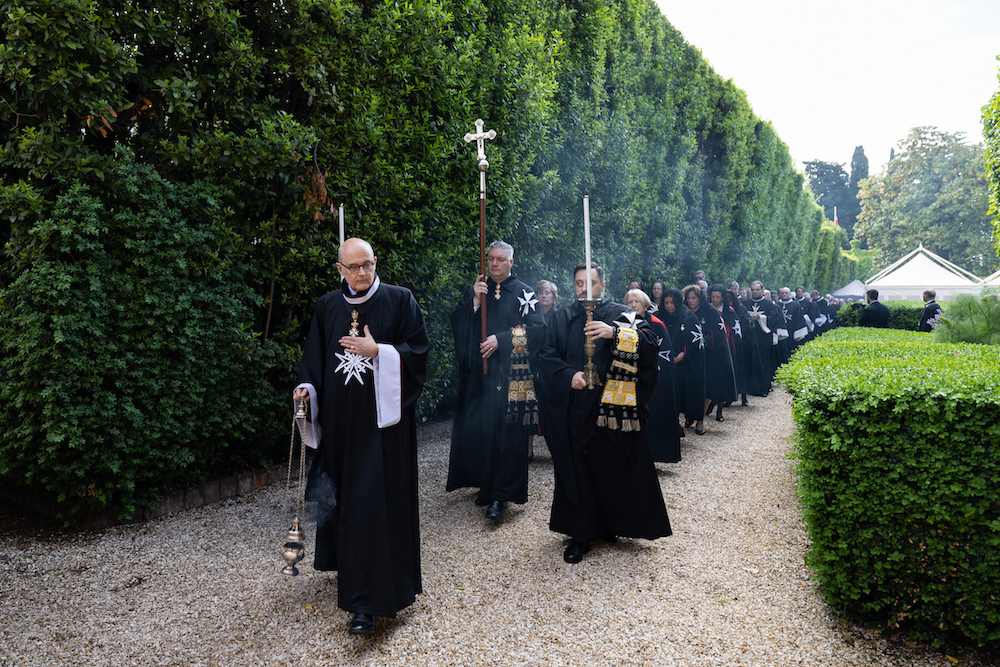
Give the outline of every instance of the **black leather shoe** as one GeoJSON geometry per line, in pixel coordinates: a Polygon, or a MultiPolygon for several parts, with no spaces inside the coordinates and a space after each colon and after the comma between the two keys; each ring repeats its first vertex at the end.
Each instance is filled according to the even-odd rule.
{"type": "Polygon", "coordinates": [[[716,421],[721,422],[722,422],[725,420],[723,415],[721,414],[717,414],[716,419],[716,421]]]}
{"type": "Polygon", "coordinates": [[[697,429],[695,429],[695,433],[700,436],[700,435],[704,435],[706,432],[706,430],[702,429],[701,430],[697,429]]]}
{"type": "Polygon", "coordinates": [[[589,551],[589,546],[575,540],[572,540],[566,548],[564,552],[563,557],[565,562],[573,564],[581,562],[584,554],[589,551]]]}
{"type": "Polygon", "coordinates": [[[694,424],[694,420],[692,419],[686,419],[684,425],[685,428],[690,427],[694,424]]]}
{"type": "Polygon", "coordinates": [[[502,517],[504,509],[504,504],[500,501],[494,501],[486,511],[485,516],[488,519],[492,521],[500,521],[502,517]]]}
{"type": "Polygon", "coordinates": [[[358,635],[371,635],[374,631],[374,621],[371,615],[360,613],[356,613],[353,617],[349,625],[349,634],[358,635]]]}
{"type": "Polygon", "coordinates": [[[744,406],[749,406],[748,400],[746,396],[747,395],[743,395],[741,399],[741,405],[744,406]]]}

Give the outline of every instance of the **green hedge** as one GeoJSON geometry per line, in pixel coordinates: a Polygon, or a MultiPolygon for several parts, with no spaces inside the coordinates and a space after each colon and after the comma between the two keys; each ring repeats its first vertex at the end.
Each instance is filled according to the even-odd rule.
{"type": "MultiPolygon", "coordinates": [[[[890,316],[889,328],[907,331],[916,331],[919,320],[920,314],[924,306],[923,302],[911,301],[883,301],[882,303],[889,308],[890,316]]],[[[842,326],[851,327],[857,327],[864,302],[856,302],[852,304],[845,304],[839,309],[837,314],[842,326]]]]}
{"type": "Polygon", "coordinates": [[[163,492],[192,483],[227,455],[252,460],[267,443],[259,438],[258,425],[272,423],[286,396],[276,396],[259,370],[280,361],[277,345],[262,342],[245,324],[256,297],[240,280],[231,256],[235,221],[224,190],[199,184],[181,185],[163,181],[150,167],[133,164],[123,153],[99,195],[80,183],[67,183],[50,216],[29,231],[27,243],[8,246],[25,268],[10,287],[0,292],[0,477],[57,493],[67,520],[111,505],[125,518],[138,506],[153,504],[163,492]]]}
{"type": "Polygon", "coordinates": [[[793,394],[799,493],[811,543],[805,562],[814,570],[826,601],[846,616],[889,628],[903,627],[938,644],[960,637],[982,646],[1000,646],[1000,446],[1000,351],[995,346],[935,344],[930,334],[864,328],[836,330],[802,348],[777,376],[793,394]]]}

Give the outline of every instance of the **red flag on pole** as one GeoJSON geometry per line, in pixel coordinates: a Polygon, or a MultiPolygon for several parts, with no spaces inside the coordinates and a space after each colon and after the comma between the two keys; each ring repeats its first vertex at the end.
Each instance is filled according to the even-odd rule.
{"type": "Polygon", "coordinates": [[[837,215],[837,209],[835,205],[834,210],[834,218],[833,220],[835,227],[839,227],[839,223],[837,215]]]}

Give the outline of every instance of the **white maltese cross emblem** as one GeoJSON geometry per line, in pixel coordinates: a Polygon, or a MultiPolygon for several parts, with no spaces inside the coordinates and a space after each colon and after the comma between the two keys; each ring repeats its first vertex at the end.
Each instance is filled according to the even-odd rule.
{"type": "Polygon", "coordinates": [[[357,379],[360,385],[364,385],[362,374],[369,370],[374,370],[373,362],[370,358],[351,352],[346,352],[346,354],[335,353],[336,357],[341,360],[335,372],[345,374],[345,386],[349,383],[352,377],[357,379]]]}
{"type": "Polygon", "coordinates": [[[522,316],[526,316],[529,311],[534,311],[538,301],[535,297],[535,293],[526,289],[522,289],[523,297],[519,296],[517,298],[520,303],[520,307],[522,316]]]}
{"type": "Polygon", "coordinates": [[[692,336],[692,340],[693,344],[697,345],[699,349],[705,349],[705,341],[703,332],[702,328],[699,323],[695,328],[691,330],[692,336]]]}

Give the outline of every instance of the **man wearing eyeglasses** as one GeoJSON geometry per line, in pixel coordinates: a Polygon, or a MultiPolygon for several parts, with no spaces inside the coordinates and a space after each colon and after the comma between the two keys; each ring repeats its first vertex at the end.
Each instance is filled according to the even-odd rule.
{"type": "Polygon", "coordinates": [[[500,523],[507,502],[527,503],[528,449],[529,435],[537,432],[538,408],[531,368],[544,339],[544,323],[536,295],[531,287],[511,275],[514,248],[503,241],[494,241],[486,254],[488,275],[479,275],[451,315],[460,377],[458,404],[453,427],[447,491],[468,487],[479,487],[476,504],[487,507],[485,515],[488,521],[500,523]],[[483,342],[480,307],[486,309],[487,335],[483,342]],[[484,375],[484,359],[488,370],[484,375]]]}
{"type": "Polygon", "coordinates": [[[314,570],[338,572],[338,606],[353,614],[348,630],[352,634],[372,634],[375,616],[391,617],[414,601],[421,588],[417,488],[415,403],[423,387],[429,344],[422,314],[410,290],[380,282],[374,250],[366,241],[353,237],[341,245],[337,267],[342,279],[341,288],[318,299],[300,367],[299,382],[292,398],[309,402],[317,441],[306,444],[318,448],[307,494],[323,508],[317,519],[314,570]]]}

